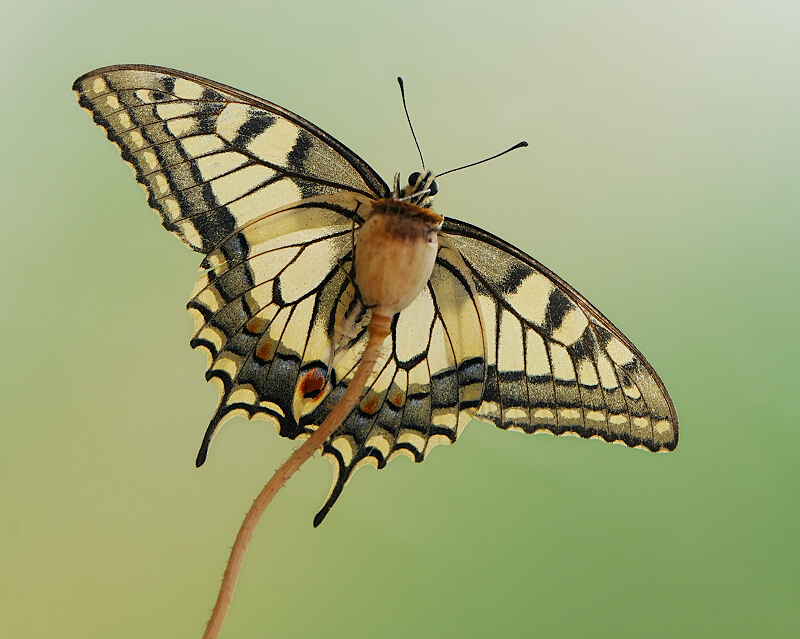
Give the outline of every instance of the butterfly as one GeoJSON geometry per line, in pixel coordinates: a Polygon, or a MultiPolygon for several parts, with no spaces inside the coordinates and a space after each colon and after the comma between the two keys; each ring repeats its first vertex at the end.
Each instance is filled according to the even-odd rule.
{"type": "MultiPolygon", "coordinates": [[[[353,273],[355,247],[370,204],[393,193],[379,175],[350,149],[313,124],[278,105],[219,83],[179,71],[142,64],[100,68],[76,79],[73,88],[81,104],[119,148],[165,227],[203,257],[200,276],[187,307],[196,320],[191,346],[205,350],[210,358],[206,379],[218,385],[221,396],[198,453],[197,465],[204,463],[212,439],[225,419],[236,414],[272,421],[283,438],[305,438],[316,429],[347,388],[365,344],[369,311],[361,300],[353,273]]],[[[355,470],[366,463],[381,468],[399,454],[422,462],[435,445],[453,443],[473,417],[506,430],[576,435],[654,451],[672,451],[678,443],[678,417],[664,383],[637,348],[603,315],[567,283],[527,254],[476,226],[447,217],[441,227],[438,252],[430,280],[410,306],[393,317],[391,334],[360,402],[322,448],[334,468],[333,486],[313,525],[319,526],[355,470]]]]}

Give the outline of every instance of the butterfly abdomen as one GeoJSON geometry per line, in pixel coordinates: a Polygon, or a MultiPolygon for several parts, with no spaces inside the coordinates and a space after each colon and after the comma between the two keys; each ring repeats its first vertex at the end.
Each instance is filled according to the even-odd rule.
{"type": "Polygon", "coordinates": [[[438,249],[437,233],[444,218],[428,208],[391,198],[383,198],[373,202],[372,209],[361,229],[356,249],[356,280],[364,303],[373,309],[373,314],[390,318],[408,306],[426,285],[431,276],[438,249]]]}

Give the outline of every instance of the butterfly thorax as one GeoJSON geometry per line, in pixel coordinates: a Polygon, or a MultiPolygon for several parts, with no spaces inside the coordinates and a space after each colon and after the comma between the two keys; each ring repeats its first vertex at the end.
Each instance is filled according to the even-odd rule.
{"type": "Polygon", "coordinates": [[[430,279],[438,249],[438,233],[444,218],[432,210],[407,200],[391,197],[375,200],[360,231],[356,249],[356,279],[362,299],[367,306],[373,308],[373,315],[391,317],[405,308],[414,300],[430,279]]]}
{"type": "Polygon", "coordinates": [[[372,204],[372,214],[378,213],[395,218],[395,226],[398,231],[404,230],[411,233],[424,232],[436,232],[440,227],[445,218],[433,210],[430,206],[424,207],[405,200],[391,198],[376,199],[372,204]]]}

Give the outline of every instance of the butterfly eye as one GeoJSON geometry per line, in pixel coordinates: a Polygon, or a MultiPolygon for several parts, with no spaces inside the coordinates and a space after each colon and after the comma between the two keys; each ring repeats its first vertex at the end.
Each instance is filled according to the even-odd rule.
{"type": "Polygon", "coordinates": [[[408,180],[410,186],[414,186],[417,182],[418,181],[420,176],[420,172],[415,172],[411,174],[410,173],[408,180]]]}
{"type": "Polygon", "coordinates": [[[437,184],[436,180],[432,181],[428,188],[429,190],[429,196],[433,196],[437,194],[439,190],[438,182],[437,184]]]}

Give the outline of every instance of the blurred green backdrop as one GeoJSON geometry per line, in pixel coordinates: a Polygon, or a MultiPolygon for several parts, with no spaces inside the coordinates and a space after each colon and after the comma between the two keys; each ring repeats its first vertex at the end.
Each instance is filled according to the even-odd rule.
{"type": "Polygon", "coordinates": [[[200,259],[163,230],[116,150],[76,103],[69,87],[75,77],[98,66],[135,61],[179,68],[261,95],[310,119],[354,149],[386,178],[419,168],[394,77],[404,75],[416,129],[430,166],[439,171],[489,155],[525,138],[531,148],[442,180],[437,211],[483,226],[537,257],[586,295],[639,346],[667,382],[681,418],[681,445],[670,455],[655,455],[590,441],[523,436],[474,422],[455,446],[438,448],[422,466],[403,458],[382,471],[360,470],[325,523],[315,531],[310,521],[330,488],[330,464],[316,457],[281,493],[257,531],[223,637],[797,637],[800,633],[800,175],[800,5],[796,2],[425,2],[379,3],[78,1],[5,3],[0,27],[2,248],[0,333],[5,354],[0,379],[0,636],[12,638],[200,638],[240,519],[267,478],[294,447],[264,422],[229,421],[216,439],[208,463],[198,471],[192,463],[218,393],[203,381],[206,356],[187,347],[192,323],[184,309],[200,259]]]}

